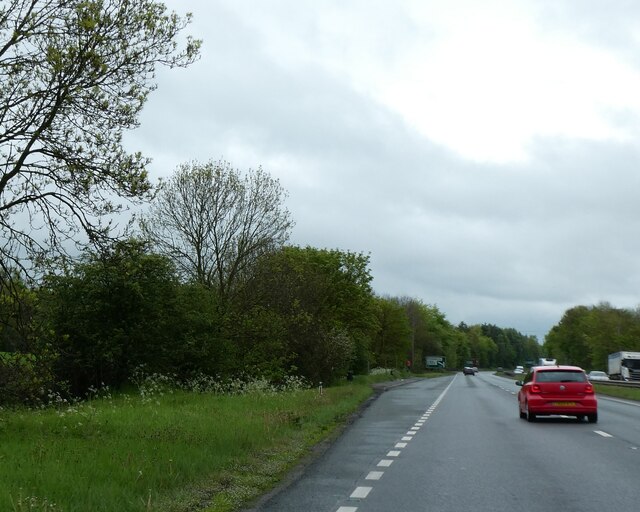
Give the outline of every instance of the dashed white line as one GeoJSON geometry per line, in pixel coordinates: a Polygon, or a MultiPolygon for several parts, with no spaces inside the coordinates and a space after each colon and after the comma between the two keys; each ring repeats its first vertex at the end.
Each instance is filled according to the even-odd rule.
{"type": "Polygon", "coordinates": [[[373,487],[356,487],[356,488],[350,496],[350,498],[357,498],[362,499],[366,498],[371,491],[373,487]]]}
{"type": "Polygon", "coordinates": [[[595,433],[603,437],[608,438],[612,438],[613,436],[603,431],[596,430],[595,433]]]}
{"type": "MultiPolygon", "coordinates": [[[[406,434],[402,437],[402,441],[411,441],[416,433],[425,422],[444,396],[455,379],[455,377],[431,406],[406,434]]],[[[357,486],[350,496],[351,499],[365,499],[369,494],[373,488],[364,486],[357,486]]],[[[370,471],[365,478],[367,480],[380,480],[384,473],[383,471],[370,471]]],[[[340,506],[336,512],[357,512],[358,507],[346,506],[340,506]]],[[[393,459],[381,459],[376,466],[380,467],[389,467],[393,464],[393,459]]],[[[401,450],[392,450],[387,453],[387,457],[397,457],[401,454],[401,450]]],[[[406,448],[407,442],[397,442],[394,447],[397,448],[406,448]]]]}

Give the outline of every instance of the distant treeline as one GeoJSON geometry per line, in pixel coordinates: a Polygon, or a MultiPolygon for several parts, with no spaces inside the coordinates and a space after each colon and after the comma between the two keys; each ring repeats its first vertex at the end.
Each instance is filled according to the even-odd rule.
{"type": "Polygon", "coordinates": [[[580,305],[567,310],[558,324],[552,328],[545,338],[544,349],[547,354],[555,358],[562,363],[578,365],[586,369],[607,370],[608,355],[621,350],[634,351],[640,351],[640,311],[614,307],[606,302],[593,306],[580,305]]]}
{"type": "Polygon", "coordinates": [[[279,182],[261,169],[241,173],[225,162],[192,163],[180,166],[170,179],[160,184],[154,200],[143,214],[134,235],[84,247],[83,256],[48,261],[46,251],[31,262],[39,277],[26,280],[28,267],[10,265],[11,258],[0,259],[0,391],[0,403],[46,400],[49,391],[81,396],[99,387],[123,388],[141,371],[186,379],[202,374],[223,379],[232,376],[263,377],[278,382],[292,375],[306,378],[309,382],[329,384],[352,373],[365,373],[375,367],[425,370],[426,356],[445,356],[447,368],[460,368],[469,360],[485,367],[508,367],[538,358],[540,347],[535,338],[491,325],[453,326],[437,308],[410,297],[377,297],[370,285],[372,278],[367,254],[287,245],[293,222],[285,206],[286,193],[279,182]]]}
{"type": "Polygon", "coordinates": [[[107,386],[116,389],[128,384],[137,369],[188,378],[201,373],[213,376],[262,375],[276,381],[292,374],[303,376],[315,383],[344,379],[348,372],[363,373],[374,367],[424,369],[425,356],[444,355],[450,368],[459,368],[468,360],[477,359],[482,366],[510,366],[538,355],[539,346],[534,338],[524,336],[514,330],[489,326],[453,326],[437,308],[409,298],[379,297],[372,292],[368,256],[335,250],[285,246],[262,255],[223,298],[217,288],[183,280],[170,257],[152,252],[148,243],[131,238],[99,253],[89,253],[65,272],[47,275],[37,286],[27,286],[14,279],[13,291],[4,288],[1,299],[0,352],[0,399],[3,403],[44,400],[51,389],[81,396],[91,389],[107,386]]]}

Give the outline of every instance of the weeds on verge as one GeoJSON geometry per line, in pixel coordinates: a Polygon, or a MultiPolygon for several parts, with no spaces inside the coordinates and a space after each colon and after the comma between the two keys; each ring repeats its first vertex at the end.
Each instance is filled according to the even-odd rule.
{"type": "MultiPolygon", "coordinates": [[[[319,395],[302,379],[290,378],[275,384],[263,378],[238,377],[224,382],[206,377],[195,378],[187,382],[178,382],[176,378],[140,372],[137,392],[124,395],[114,394],[107,388],[91,389],[85,400],[74,400],[49,392],[47,404],[29,409],[0,411],[0,433],[8,443],[0,443],[0,509],[12,512],[84,512],[88,510],[114,511],[185,510],[168,505],[181,491],[208,494],[208,499],[199,499],[200,503],[214,503],[218,500],[228,500],[236,504],[269,485],[275,475],[265,476],[259,484],[245,476],[222,488],[213,483],[218,473],[236,475],[230,462],[264,457],[265,450],[300,452],[334,424],[340,413],[347,388],[319,395]],[[290,445],[291,441],[298,445],[294,450],[290,445]]],[[[289,463],[284,461],[279,471],[284,471],[289,463]]]]}
{"type": "Polygon", "coordinates": [[[55,503],[51,502],[47,499],[39,498],[35,496],[28,496],[22,497],[21,490],[15,502],[11,495],[10,498],[13,512],[55,512],[59,511],[55,503]]]}

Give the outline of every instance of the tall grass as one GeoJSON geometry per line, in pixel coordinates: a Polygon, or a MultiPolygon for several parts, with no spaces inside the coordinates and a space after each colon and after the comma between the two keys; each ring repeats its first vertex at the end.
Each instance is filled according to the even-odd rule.
{"type": "Polygon", "coordinates": [[[251,393],[237,394],[206,393],[175,389],[163,382],[137,395],[106,396],[78,403],[69,403],[60,399],[55,406],[34,410],[0,411],[0,511],[62,511],[66,512],[232,510],[265,490],[303,454],[372,393],[369,384],[356,381],[347,386],[324,389],[267,390],[260,384],[251,393]]]}

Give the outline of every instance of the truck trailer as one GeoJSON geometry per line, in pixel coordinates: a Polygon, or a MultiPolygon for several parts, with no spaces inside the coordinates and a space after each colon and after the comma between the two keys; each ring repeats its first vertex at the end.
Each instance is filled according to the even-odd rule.
{"type": "Polygon", "coordinates": [[[619,352],[613,353],[608,356],[608,373],[610,378],[615,380],[634,381],[640,381],[640,352],[621,351],[619,352]]]}

